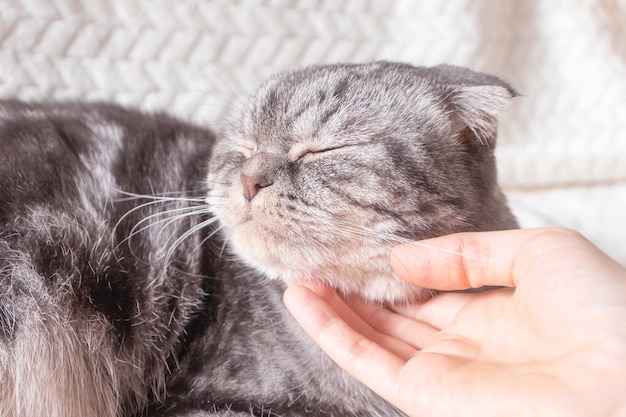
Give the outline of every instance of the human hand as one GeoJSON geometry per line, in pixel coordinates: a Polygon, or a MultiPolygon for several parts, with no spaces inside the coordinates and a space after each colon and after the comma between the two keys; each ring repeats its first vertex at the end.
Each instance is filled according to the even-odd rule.
{"type": "Polygon", "coordinates": [[[440,290],[457,290],[492,285],[509,287],[480,293],[442,293],[423,303],[390,309],[351,297],[343,298],[327,287],[291,285],[284,294],[285,304],[303,328],[340,367],[411,416],[626,416],[626,270],[577,233],[563,229],[550,228],[450,235],[416,243],[398,245],[392,251],[391,264],[400,277],[417,285],[440,290]]]}

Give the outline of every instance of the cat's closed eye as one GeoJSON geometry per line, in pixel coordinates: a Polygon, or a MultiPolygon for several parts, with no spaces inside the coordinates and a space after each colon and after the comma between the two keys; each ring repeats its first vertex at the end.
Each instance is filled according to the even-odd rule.
{"type": "Polygon", "coordinates": [[[257,151],[257,145],[247,144],[245,145],[241,145],[237,146],[235,150],[242,155],[247,159],[251,158],[257,151]]]}
{"type": "Polygon", "coordinates": [[[307,163],[322,157],[328,156],[347,149],[354,145],[349,145],[340,145],[321,147],[320,148],[314,147],[308,147],[297,149],[290,151],[290,157],[293,162],[302,163],[307,163]]]}

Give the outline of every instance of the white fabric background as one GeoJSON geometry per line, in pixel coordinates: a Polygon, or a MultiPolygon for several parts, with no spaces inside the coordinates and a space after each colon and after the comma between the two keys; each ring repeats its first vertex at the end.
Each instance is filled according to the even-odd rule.
{"type": "Polygon", "coordinates": [[[523,226],[562,225],[577,229],[618,260],[626,265],[626,135],[626,0],[483,0],[415,1],[363,0],[357,1],[313,0],[0,0],[0,97],[106,100],[152,109],[167,110],[191,121],[215,125],[230,102],[245,98],[269,73],[306,64],[344,61],[359,62],[381,59],[406,61],[418,65],[452,63],[499,75],[513,84],[523,96],[516,99],[507,119],[502,122],[498,152],[500,179],[523,226]]]}

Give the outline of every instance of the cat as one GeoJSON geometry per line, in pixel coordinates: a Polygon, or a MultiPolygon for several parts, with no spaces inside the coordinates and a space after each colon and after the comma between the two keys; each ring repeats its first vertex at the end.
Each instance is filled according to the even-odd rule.
{"type": "Polygon", "coordinates": [[[508,84],[493,76],[454,66],[416,67],[400,62],[309,66],[271,77],[248,101],[237,104],[218,133],[158,113],[150,114],[103,103],[25,103],[13,100],[0,101],[0,416],[17,416],[383,416],[404,415],[338,369],[306,336],[283,307],[281,296],[288,282],[314,280],[379,303],[404,303],[430,296],[429,290],[410,286],[395,276],[389,266],[389,250],[394,243],[463,231],[505,229],[518,227],[498,186],[494,155],[498,118],[516,93],[508,84]]]}

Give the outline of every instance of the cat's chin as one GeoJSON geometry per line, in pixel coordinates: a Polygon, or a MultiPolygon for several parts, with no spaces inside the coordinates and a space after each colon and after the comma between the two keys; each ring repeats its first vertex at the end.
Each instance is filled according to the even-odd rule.
{"type": "Polygon", "coordinates": [[[432,297],[433,291],[412,285],[395,277],[381,277],[378,279],[372,279],[367,282],[363,288],[359,290],[358,294],[365,299],[376,302],[393,305],[404,304],[408,304],[413,302],[422,301],[432,297]]]}
{"type": "Polygon", "coordinates": [[[281,280],[287,284],[295,282],[310,281],[327,285],[346,295],[357,295],[367,300],[384,304],[403,304],[423,300],[432,296],[432,291],[412,285],[401,279],[392,271],[389,262],[389,248],[380,245],[366,246],[350,242],[321,250],[315,246],[304,247],[302,242],[288,242],[287,238],[273,235],[274,231],[260,228],[252,222],[245,222],[230,230],[231,244],[234,251],[246,263],[270,279],[281,280]],[[334,259],[330,259],[329,252],[332,252],[334,259]]]}

